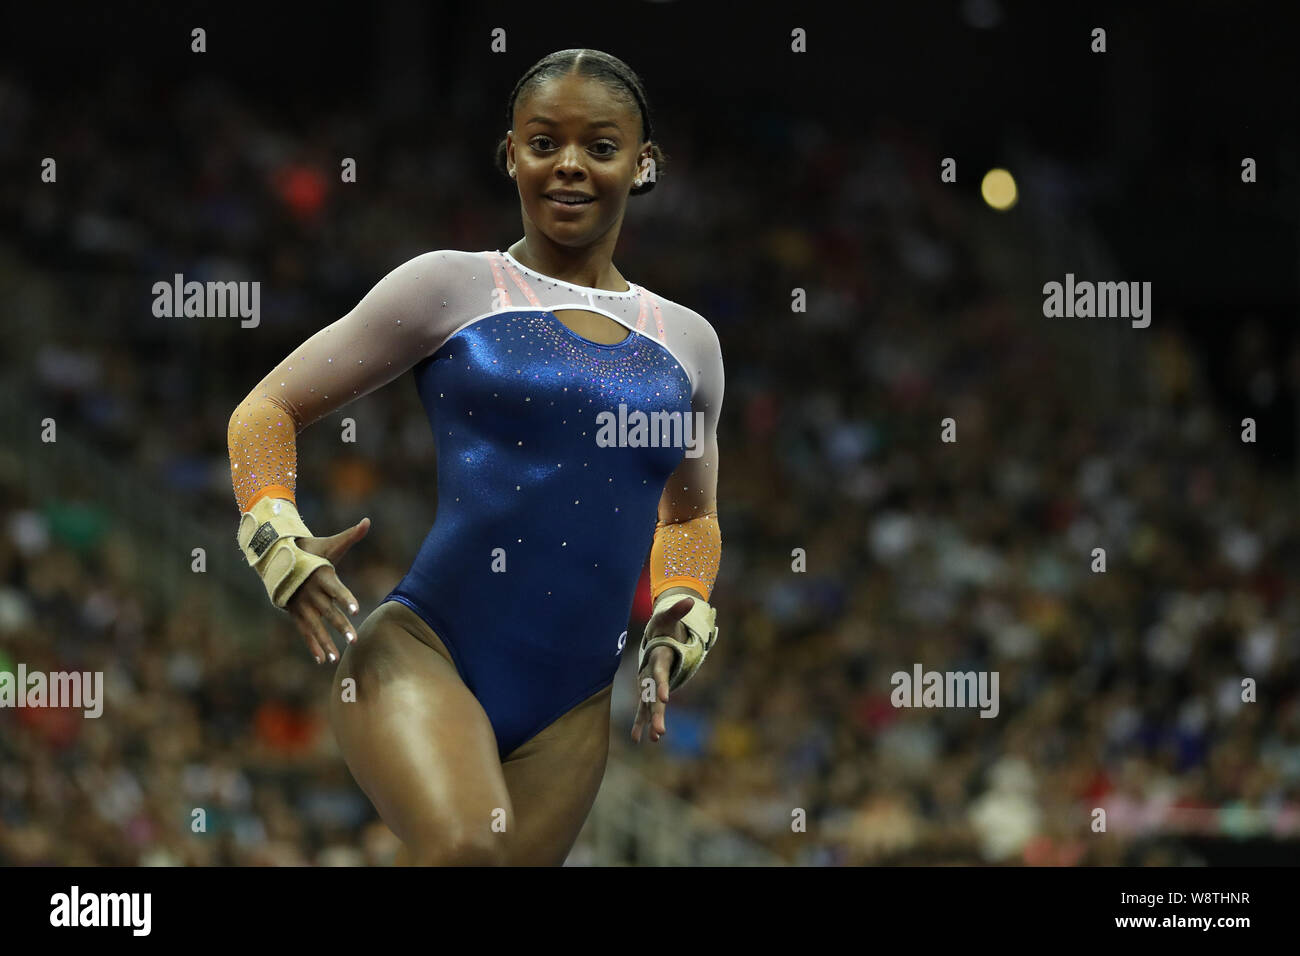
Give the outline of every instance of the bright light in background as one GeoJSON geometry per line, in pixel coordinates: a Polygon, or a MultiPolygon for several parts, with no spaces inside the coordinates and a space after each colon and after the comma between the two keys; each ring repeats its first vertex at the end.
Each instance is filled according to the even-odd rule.
{"type": "Polygon", "coordinates": [[[1016,204],[1018,196],[1015,180],[1007,170],[999,168],[995,168],[986,173],[981,184],[981,193],[988,206],[1003,212],[1016,204]]]}

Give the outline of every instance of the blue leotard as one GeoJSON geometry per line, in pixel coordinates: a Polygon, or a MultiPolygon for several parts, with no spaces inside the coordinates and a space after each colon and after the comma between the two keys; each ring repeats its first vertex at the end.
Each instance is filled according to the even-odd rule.
{"type": "Polygon", "coordinates": [[[508,257],[485,253],[500,291],[506,274],[538,305],[512,305],[471,319],[412,370],[437,444],[438,500],[434,524],[407,574],[388,596],[419,613],[445,643],[464,682],[487,711],[503,758],[561,715],[611,683],[620,661],[635,589],[653,537],[658,505],[666,480],[686,455],[683,447],[601,447],[597,442],[598,412],[692,415],[693,384],[679,357],[669,350],[662,308],[634,285],[624,296],[593,289],[575,301],[574,287],[555,283],[569,307],[597,311],[628,325],[628,337],[613,345],[581,338],[541,304],[532,286],[546,284],[508,257]],[[632,325],[629,306],[635,302],[642,321],[632,325]],[[617,301],[628,320],[604,307],[617,301]],[[655,336],[645,316],[656,313],[655,336]]]}

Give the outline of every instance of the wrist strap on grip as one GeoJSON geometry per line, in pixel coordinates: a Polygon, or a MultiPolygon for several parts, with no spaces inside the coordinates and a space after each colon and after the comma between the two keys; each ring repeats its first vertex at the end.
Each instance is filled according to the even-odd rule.
{"type": "MultiPolygon", "coordinates": [[[[638,672],[644,667],[648,654],[656,647],[664,645],[672,647],[677,654],[669,679],[670,690],[675,690],[686,683],[699,669],[718,637],[718,629],[715,624],[716,610],[699,598],[694,598],[692,608],[680,619],[687,632],[687,642],[682,642],[667,634],[651,635],[651,627],[648,621],[639,649],[638,672]]],[[[661,596],[654,606],[651,616],[651,622],[657,613],[690,595],[677,594],[661,596]]]]}
{"type": "Polygon", "coordinates": [[[331,564],[327,559],[301,550],[296,544],[295,538],[313,536],[299,515],[293,502],[283,499],[264,497],[255,503],[250,510],[242,514],[237,536],[239,546],[249,564],[259,574],[274,605],[282,609],[297,590],[318,567],[331,564]]]}

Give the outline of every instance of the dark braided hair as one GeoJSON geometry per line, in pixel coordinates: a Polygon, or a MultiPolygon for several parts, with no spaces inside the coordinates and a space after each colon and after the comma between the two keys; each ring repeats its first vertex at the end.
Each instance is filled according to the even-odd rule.
{"type": "MultiPolygon", "coordinates": [[[[517,101],[545,81],[572,73],[601,80],[614,92],[635,103],[640,113],[643,133],[637,145],[650,139],[655,178],[662,176],[668,159],[653,138],[653,128],[646,96],[640,80],[627,64],[613,55],[595,49],[568,49],[549,54],[531,67],[516,84],[507,104],[506,123],[508,129],[512,127],[514,111],[517,101]]],[[[496,147],[495,165],[508,179],[507,156],[507,141],[504,137],[496,147]]],[[[630,195],[645,194],[654,188],[655,180],[649,179],[630,190],[630,195]]]]}

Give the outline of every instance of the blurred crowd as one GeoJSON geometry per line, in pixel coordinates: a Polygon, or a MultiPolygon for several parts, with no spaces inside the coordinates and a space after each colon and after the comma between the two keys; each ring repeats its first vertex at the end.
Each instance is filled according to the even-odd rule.
{"type": "MultiPolygon", "coordinates": [[[[721,424],[719,642],[699,676],[671,702],[663,743],[631,745],[634,650],[627,654],[615,691],[611,756],[795,864],[952,863],[1094,864],[1196,862],[1179,836],[1300,838],[1300,710],[1295,579],[1300,553],[1292,477],[1265,469],[1240,438],[1241,409],[1221,408],[1207,387],[1202,358],[1171,312],[1126,340],[1125,379],[1090,388],[1088,332],[1067,336],[1035,310],[1043,277],[996,281],[983,249],[989,214],[970,193],[941,185],[924,131],[886,122],[843,130],[758,112],[734,121],[763,151],[764,163],[737,162],[686,109],[657,117],[670,163],[655,193],[631,199],[615,263],[632,280],[699,311],[718,329],[728,376],[721,424]],[[891,674],[924,670],[999,672],[1000,712],[893,707],[891,674]],[[791,312],[791,289],[807,291],[807,312],[791,312]],[[941,441],[942,419],[954,419],[957,441],[941,441]]],[[[391,861],[396,843],[349,775],[323,718],[329,675],[310,661],[287,619],[240,593],[192,583],[180,593],[149,586],[139,556],[160,542],[150,531],[150,487],[233,536],[237,519],[225,443],[229,414],[269,369],[318,328],[343,314],[394,265],[431,248],[504,249],[522,235],[516,195],[488,163],[501,105],[467,86],[437,122],[380,124],[336,106],[295,118],[210,80],[149,89],[125,73],[71,99],[37,105],[37,90],[0,79],[0,166],[30,165],[29,142],[58,159],[58,184],[41,184],[30,170],[0,178],[0,215],[17,226],[0,240],[0,276],[9,322],[0,371],[34,407],[10,408],[0,460],[0,669],[104,671],[107,707],[98,721],[59,709],[0,710],[0,864],[359,864],[391,861]],[[151,287],[175,275],[262,281],[262,323],[153,317],[151,287]],[[97,501],[95,476],[46,476],[38,430],[44,418],[141,479],[137,514],[97,501]],[[241,633],[228,633],[213,605],[243,600],[241,633]],[[358,183],[337,181],[341,156],[357,158],[358,183]]],[[[369,514],[375,528],[339,573],[369,610],[405,572],[434,514],[435,449],[408,375],[300,435],[298,504],[316,534],[331,534],[369,514]],[[335,438],[344,414],[358,419],[356,445],[335,438]]]]}

